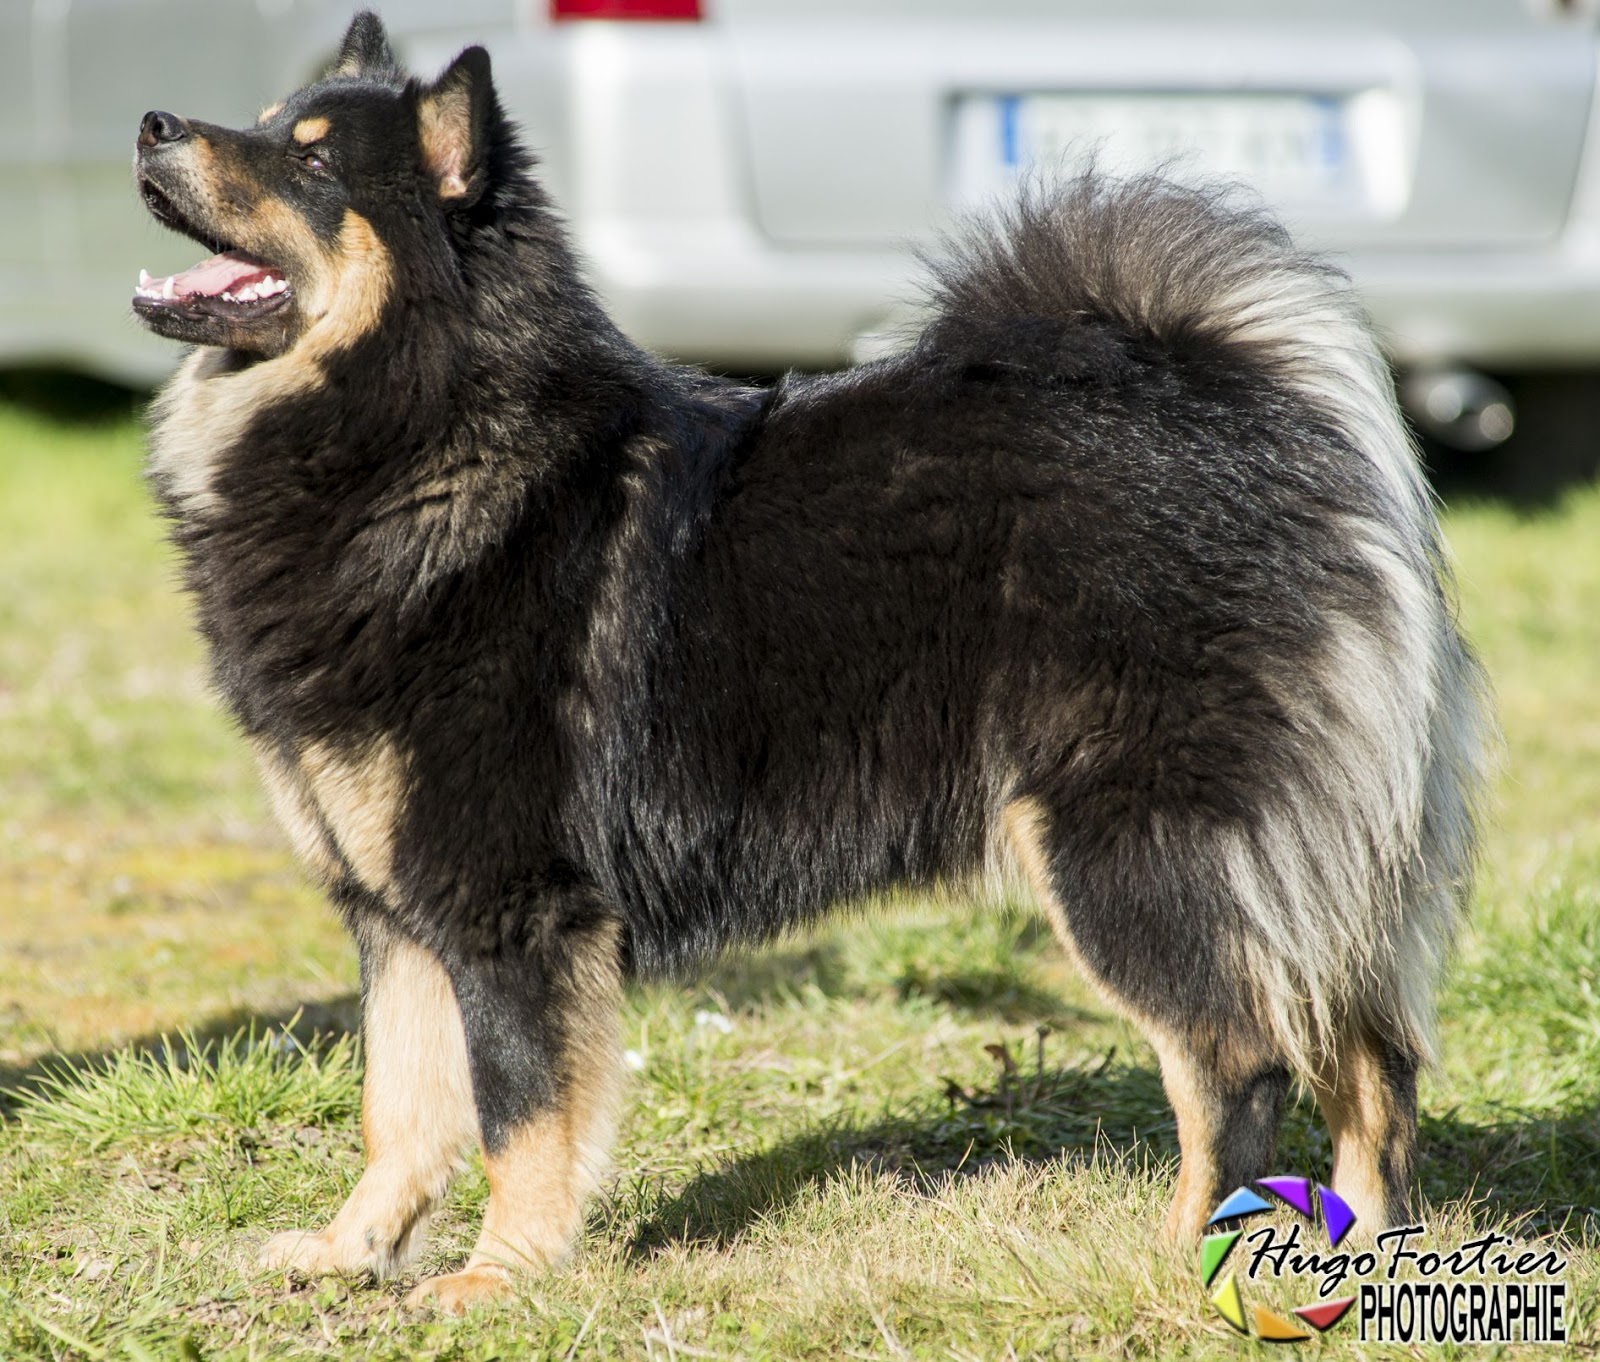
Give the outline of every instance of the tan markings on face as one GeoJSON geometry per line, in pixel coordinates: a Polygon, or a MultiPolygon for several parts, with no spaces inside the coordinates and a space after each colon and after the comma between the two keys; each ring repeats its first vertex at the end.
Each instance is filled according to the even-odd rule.
{"type": "Polygon", "coordinates": [[[187,152],[190,162],[190,172],[208,189],[214,182],[222,159],[218,156],[216,146],[205,136],[196,136],[187,139],[187,152]]]}
{"type": "Polygon", "coordinates": [[[307,783],[300,769],[284,756],[276,744],[257,739],[253,743],[264,786],[274,813],[299,857],[317,875],[329,883],[339,877],[340,866],[307,783]]]}
{"type": "Polygon", "coordinates": [[[282,111],[284,104],[280,101],[269,106],[261,111],[257,119],[257,125],[263,125],[270,121],[282,111]]]}
{"type": "Polygon", "coordinates": [[[198,131],[182,142],[171,157],[171,171],[181,179],[180,188],[202,206],[201,223],[209,232],[236,245],[246,245],[240,238],[249,225],[249,211],[241,205],[253,204],[267,195],[260,183],[238,160],[228,145],[218,143],[205,133],[198,131]]]}
{"type": "Polygon", "coordinates": [[[464,1033],[454,992],[447,974],[432,955],[396,935],[374,949],[363,1015],[364,1072],[362,1118],[367,1164],[359,1182],[333,1221],[322,1232],[275,1235],[262,1255],[264,1266],[290,1268],[308,1275],[369,1272],[381,1277],[402,1266],[420,1245],[429,1212],[445,1192],[477,1127],[464,1033]]]}
{"type": "Polygon", "coordinates": [[[252,419],[262,410],[282,401],[297,400],[326,382],[320,361],[354,344],[377,327],[392,286],[393,270],[390,256],[366,219],[348,210],[332,250],[325,249],[298,214],[267,195],[251,213],[249,243],[265,251],[292,243],[309,263],[293,271],[297,305],[306,325],[295,343],[281,355],[238,371],[226,371],[221,348],[195,350],[156,402],[151,438],[151,472],[185,516],[203,518],[216,508],[212,485],[215,467],[238,442],[252,419]]]}
{"type": "Polygon", "coordinates": [[[318,266],[308,288],[300,294],[300,305],[310,325],[290,353],[301,352],[304,359],[317,359],[349,348],[377,327],[393,286],[393,267],[391,257],[369,222],[351,209],[346,211],[338,237],[330,250],[318,243],[318,266]]]}
{"type": "Polygon", "coordinates": [[[390,885],[396,822],[403,806],[406,779],[404,759],[392,741],[380,738],[355,751],[326,743],[310,743],[301,750],[301,772],[340,852],[362,884],[381,895],[390,885]]]}
{"type": "Polygon", "coordinates": [[[471,105],[469,92],[463,88],[453,88],[424,97],[418,107],[418,131],[424,165],[438,181],[440,198],[458,198],[467,191],[467,163],[471,148],[471,105]]]}
{"type": "Polygon", "coordinates": [[[238,370],[226,364],[226,351],[215,347],[199,348],[186,359],[153,406],[150,469],[153,479],[185,518],[204,518],[216,509],[214,474],[259,412],[281,401],[298,400],[326,382],[321,364],[375,329],[390,295],[394,273],[390,255],[368,221],[349,209],[332,244],[323,242],[299,214],[226,159],[202,136],[187,143],[187,182],[208,205],[218,234],[282,267],[290,276],[300,333],[282,354],[238,370]]]}
{"type": "Polygon", "coordinates": [[[614,1130],[622,1073],[616,1027],[621,998],[617,932],[613,924],[595,933],[575,962],[571,995],[565,999],[560,1027],[567,1039],[560,1063],[557,1106],[526,1121],[497,1151],[483,1155],[491,1193],[477,1244],[463,1271],[422,1282],[407,1304],[430,1304],[453,1312],[506,1291],[512,1273],[546,1269],[565,1255],[581,1227],[585,1201],[602,1179],[614,1130]]]}
{"type": "Polygon", "coordinates": [[[291,275],[317,269],[328,249],[318,238],[308,222],[285,201],[252,182],[244,182],[241,177],[241,196],[250,205],[233,226],[239,244],[265,258],[291,269],[291,275]]]}
{"type": "Polygon", "coordinates": [[[302,146],[314,144],[328,135],[330,124],[328,118],[319,116],[299,120],[292,130],[292,139],[302,146]]]}
{"type": "MultiPolygon", "coordinates": [[[[390,254],[367,219],[347,208],[333,242],[324,241],[294,207],[258,182],[243,168],[226,163],[212,148],[200,142],[206,160],[195,172],[209,199],[220,235],[286,270],[303,327],[294,343],[274,361],[303,363],[329,356],[354,343],[376,327],[392,288],[394,273],[390,254]]],[[[308,124],[327,121],[312,119],[297,125],[297,132],[308,124]]]]}

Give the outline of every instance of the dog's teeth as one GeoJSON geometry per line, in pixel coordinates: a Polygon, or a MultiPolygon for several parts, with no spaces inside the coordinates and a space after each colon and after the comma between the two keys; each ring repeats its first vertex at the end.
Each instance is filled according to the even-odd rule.
{"type": "Polygon", "coordinates": [[[170,300],[175,298],[175,286],[173,276],[168,276],[164,281],[161,296],[165,299],[170,300]]]}
{"type": "Polygon", "coordinates": [[[248,285],[236,295],[235,301],[244,302],[252,302],[258,300],[258,293],[254,285],[248,285]]]}
{"type": "Polygon", "coordinates": [[[141,289],[146,289],[150,285],[152,277],[147,270],[141,268],[139,271],[139,285],[141,289]]]}
{"type": "Polygon", "coordinates": [[[235,302],[234,295],[229,292],[225,291],[220,295],[223,301],[235,302]]]}

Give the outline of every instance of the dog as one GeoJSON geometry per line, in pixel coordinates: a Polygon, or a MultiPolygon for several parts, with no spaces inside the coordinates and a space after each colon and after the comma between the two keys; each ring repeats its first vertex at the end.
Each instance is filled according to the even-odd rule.
{"type": "Polygon", "coordinates": [[[1267,1173],[1290,1083],[1307,1083],[1332,1129],[1335,1186],[1369,1231],[1405,1217],[1416,1153],[1416,1073],[1433,1055],[1433,994],[1468,896],[1489,717],[1480,667],[1458,632],[1436,518],[1379,352],[1347,280],[1226,190],[1089,173],[1032,189],[932,259],[928,323],[906,352],[840,372],[751,387],[659,361],[625,339],[596,302],[494,91],[488,55],[470,47],[431,83],[401,71],[377,16],[358,15],[330,72],[239,130],[151,111],[137,133],[136,184],[153,216],[215,252],[192,270],[141,282],[132,307],[147,328],[194,347],[152,409],[148,474],[176,541],[220,692],[254,750],[277,817],[360,945],[366,1171],[326,1229],[274,1236],[263,1261],[307,1275],[395,1271],[411,1256],[466,1147],[480,1142],[491,1192],[477,1245],[462,1269],[420,1283],[410,1301],[456,1311],[563,1257],[603,1169],[620,1090],[617,1010],[628,979],[665,977],[815,919],[831,906],[1016,868],[1087,977],[1150,1038],[1177,1118],[1181,1158],[1168,1232],[1194,1237],[1223,1193],[1267,1173]]]}

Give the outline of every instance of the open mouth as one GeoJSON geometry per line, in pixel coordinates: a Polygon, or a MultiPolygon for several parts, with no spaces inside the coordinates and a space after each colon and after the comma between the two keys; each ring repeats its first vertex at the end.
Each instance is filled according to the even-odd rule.
{"type": "Polygon", "coordinates": [[[144,178],[139,188],[153,215],[167,226],[213,247],[217,253],[184,271],[167,276],[152,276],[142,269],[132,302],[136,312],[149,319],[161,315],[192,318],[223,318],[245,322],[279,311],[293,295],[283,268],[244,251],[234,249],[196,229],[157,187],[144,178]]]}
{"type": "Polygon", "coordinates": [[[142,269],[134,296],[135,306],[144,310],[168,308],[187,309],[211,315],[249,316],[266,314],[285,304],[291,289],[281,269],[245,252],[232,250],[221,252],[178,274],[154,278],[142,269]]]}

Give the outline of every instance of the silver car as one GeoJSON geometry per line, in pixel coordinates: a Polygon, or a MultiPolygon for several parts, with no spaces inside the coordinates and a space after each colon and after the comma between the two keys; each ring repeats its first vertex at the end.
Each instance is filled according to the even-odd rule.
{"type": "MultiPolygon", "coordinates": [[[[405,61],[430,72],[469,40],[491,47],[500,91],[542,154],[548,186],[569,215],[598,286],[627,331],[662,352],[749,370],[838,363],[892,345],[915,289],[908,249],[960,212],[1004,192],[1020,173],[1093,155],[1106,167],[1164,162],[1181,174],[1221,173],[1253,183],[1307,241],[1341,256],[1363,287],[1398,363],[1412,372],[1411,409],[1467,442],[1492,443],[1510,427],[1464,365],[1500,370],[1592,363],[1600,354],[1600,136],[1592,106],[1600,44],[1591,4],[1559,0],[548,0],[391,0],[382,11],[405,61]]],[[[189,246],[160,234],[129,192],[127,161],[140,114],[154,105],[241,124],[327,60],[350,7],[308,0],[57,0],[0,5],[0,98],[9,135],[0,154],[0,362],[58,360],[141,382],[159,377],[173,357],[126,318],[126,299],[138,270],[181,268],[189,246]]]]}

